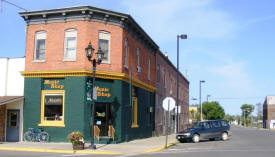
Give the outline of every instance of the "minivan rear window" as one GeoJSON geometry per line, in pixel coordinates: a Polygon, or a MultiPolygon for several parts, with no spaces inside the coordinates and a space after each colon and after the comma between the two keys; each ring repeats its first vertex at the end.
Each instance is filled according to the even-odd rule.
{"type": "Polygon", "coordinates": [[[228,124],[226,121],[221,121],[221,125],[224,127],[229,125],[228,124]]]}

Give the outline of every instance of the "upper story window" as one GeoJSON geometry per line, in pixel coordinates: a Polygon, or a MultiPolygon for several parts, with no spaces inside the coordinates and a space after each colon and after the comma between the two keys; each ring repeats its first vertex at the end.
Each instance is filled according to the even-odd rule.
{"type": "Polygon", "coordinates": [[[44,31],[38,31],[40,32],[36,32],[35,37],[35,48],[34,57],[34,61],[45,61],[45,46],[46,36],[46,32],[44,31]]]}
{"type": "Polygon", "coordinates": [[[76,45],[77,34],[77,30],[73,29],[68,29],[70,30],[66,30],[65,32],[64,49],[64,61],[75,61],[76,59],[76,47],[77,43],[76,45]]]}
{"type": "Polygon", "coordinates": [[[104,63],[110,63],[110,33],[104,31],[100,31],[99,34],[99,42],[98,44],[100,49],[101,49],[104,54],[102,61],[104,63]]]}
{"type": "Polygon", "coordinates": [[[127,59],[128,47],[128,43],[127,39],[125,39],[124,44],[124,52],[125,50],[124,59],[124,67],[128,68],[127,63],[127,59]]]}
{"type": "Polygon", "coordinates": [[[137,50],[137,72],[140,73],[141,72],[140,61],[140,51],[138,47],[137,50]]]}
{"type": "Polygon", "coordinates": [[[150,76],[151,70],[150,72],[151,67],[150,63],[151,65],[150,61],[150,57],[149,56],[148,63],[148,80],[151,80],[150,76]]]}
{"type": "Polygon", "coordinates": [[[158,63],[157,68],[157,82],[161,81],[160,80],[160,65],[158,63]]]}

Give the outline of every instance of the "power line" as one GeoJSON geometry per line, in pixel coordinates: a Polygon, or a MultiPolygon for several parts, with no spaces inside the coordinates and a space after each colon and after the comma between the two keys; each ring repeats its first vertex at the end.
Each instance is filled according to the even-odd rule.
{"type": "MultiPolygon", "coordinates": [[[[25,11],[29,11],[28,10],[24,8],[13,3],[6,0],[1,0],[1,6],[3,1],[4,2],[5,2],[16,7],[25,11]]],[[[2,12],[2,7],[1,10],[2,12]]]]}
{"type": "Polygon", "coordinates": [[[214,100],[212,99],[222,99],[235,100],[248,99],[265,99],[265,97],[215,97],[217,98],[213,97],[210,99],[214,100]]]}

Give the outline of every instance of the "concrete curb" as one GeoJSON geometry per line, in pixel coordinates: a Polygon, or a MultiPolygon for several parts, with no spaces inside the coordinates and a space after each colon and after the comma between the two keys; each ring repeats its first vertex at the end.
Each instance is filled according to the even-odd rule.
{"type": "MultiPolygon", "coordinates": [[[[126,154],[128,153],[116,152],[99,151],[87,150],[61,150],[49,149],[31,148],[13,147],[0,147],[0,150],[18,151],[36,152],[40,152],[57,153],[75,154],[89,154],[106,155],[121,155],[126,154]]],[[[155,152],[163,150],[172,146],[176,145],[179,142],[173,142],[168,144],[167,143],[167,147],[163,146],[158,148],[151,149],[144,151],[138,153],[138,154],[142,154],[155,152]]]]}
{"type": "Polygon", "coordinates": [[[167,147],[164,146],[157,148],[147,150],[140,153],[141,154],[149,153],[154,152],[160,151],[175,145],[180,142],[173,142],[168,144],[167,143],[167,147]]]}
{"type": "Polygon", "coordinates": [[[100,151],[84,150],[62,150],[46,149],[30,148],[11,147],[0,147],[0,150],[5,150],[16,151],[20,151],[37,152],[41,152],[58,153],[75,154],[99,154],[104,155],[102,154],[109,155],[121,155],[124,153],[118,152],[110,152],[100,151]]]}

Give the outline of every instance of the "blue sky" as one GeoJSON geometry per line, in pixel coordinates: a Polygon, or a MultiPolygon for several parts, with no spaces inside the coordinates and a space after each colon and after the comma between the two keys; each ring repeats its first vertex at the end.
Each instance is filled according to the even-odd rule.
{"type": "MultiPolygon", "coordinates": [[[[265,96],[270,95],[275,95],[275,85],[274,81],[275,77],[275,64],[274,60],[275,56],[275,26],[275,0],[244,0],[240,1],[232,0],[139,0],[44,0],[7,0],[29,10],[36,10],[58,8],[83,5],[90,5],[129,14],[135,19],[138,23],[152,38],[159,46],[162,52],[166,52],[172,62],[176,65],[176,38],[177,34],[187,34],[189,39],[180,41],[180,71],[186,76],[190,82],[190,98],[198,98],[199,94],[199,80],[204,80],[207,82],[202,85],[202,101],[206,101],[206,95],[211,94],[210,101],[219,101],[227,113],[232,114],[241,114],[240,106],[245,103],[254,104],[264,102],[265,96]]],[[[25,30],[26,24],[18,14],[21,10],[13,6],[2,2],[0,16],[0,57],[22,57],[25,53],[25,30]]],[[[198,103],[198,101],[190,100],[190,104],[198,103]]]]}

